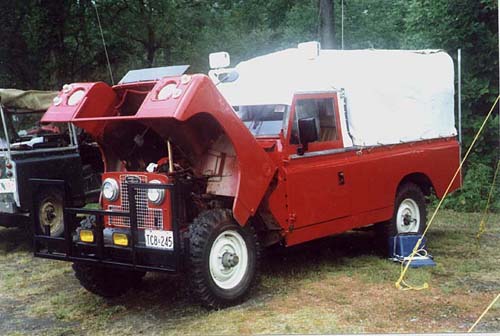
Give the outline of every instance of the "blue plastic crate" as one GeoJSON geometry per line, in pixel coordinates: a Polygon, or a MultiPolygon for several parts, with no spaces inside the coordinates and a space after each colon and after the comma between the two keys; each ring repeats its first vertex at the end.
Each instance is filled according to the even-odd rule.
{"type": "MultiPolygon", "coordinates": [[[[389,245],[390,257],[392,260],[400,262],[406,264],[414,248],[418,241],[422,236],[419,234],[406,234],[404,235],[398,235],[393,237],[389,239],[389,245]]],[[[424,236],[417,250],[421,250],[413,259],[411,262],[410,267],[415,268],[426,266],[434,266],[437,264],[432,260],[432,256],[428,254],[425,248],[426,240],[424,236]]]]}
{"type": "MultiPolygon", "coordinates": [[[[393,237],[389,238],[389,253],[391,258],[399,258],[397,259],[408,257],[412,252],[414,247],[418,241],[422,236],[419,234],[407,234],[403,235],[397,235],[393,237]]],[[[424,237],[418,249],[425,249],[426,238],[424,237]]]]}

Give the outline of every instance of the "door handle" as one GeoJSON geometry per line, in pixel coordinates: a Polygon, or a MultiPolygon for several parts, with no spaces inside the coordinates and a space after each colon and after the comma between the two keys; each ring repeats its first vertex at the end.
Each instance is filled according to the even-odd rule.
{"type": "Polygon", "coordinates": [[[340,185],[344,185],[345,183],[345,177],[343,172],[341,171],[342,172],[338,172],[338,184],[340,185]]]}

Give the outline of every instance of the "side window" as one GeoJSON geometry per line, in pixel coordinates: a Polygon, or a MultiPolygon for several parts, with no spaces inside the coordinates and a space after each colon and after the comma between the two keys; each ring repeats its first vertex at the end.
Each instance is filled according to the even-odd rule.
{"type": "Polygon", "coordinates": [[[298,120],[304,118],[309,118],[313,117],[316,121],[316,127],[318,131],[319,138],[318,142],[323,142],[334,141],[338,139],[338,134],[336,124],[333,98],[322,98],[320,99],[302,99],[296,101],[294,118],[290,142],[293,144],[299,144],[298,129],[298,120]]]}

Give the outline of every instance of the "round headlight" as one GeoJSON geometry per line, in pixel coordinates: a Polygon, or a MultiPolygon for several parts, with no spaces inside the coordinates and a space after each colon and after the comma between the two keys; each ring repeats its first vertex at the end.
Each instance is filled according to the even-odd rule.
{"type": "MultiPolygon", "coordinates": [[[[165,196],[165,192],[164,189],[148,189],[148,193],[147,195],[150,202],[157,205],[161,204],[164,200],[165,196]]],[[[157,180],[153,180],[149,182],[152,184],[161,184],[161,181],[157,180]]]]}
{"type": "Polygon", "coordinates": [[[172,96],[177,86],[175,83],[170,83],[166,85],[158,92],[157,99],[160,100],[164,100],[172,96]]]}
{"type": "Polygon", "coordinates": [[[118,199],[119,193],[119,189],[118,182],[114,179],[110,178],[106,178],[103,183],[102,186],[102,194],[104,198],[110,201],[115,201],[118,199]]]}
{"type": "Polygon", "coordinates": [[[73,106],[78,104],[84,97],[85,95],[85,91],[83,90],[77,90],[69,96],[67,103],[69,106],[73,106]]]}

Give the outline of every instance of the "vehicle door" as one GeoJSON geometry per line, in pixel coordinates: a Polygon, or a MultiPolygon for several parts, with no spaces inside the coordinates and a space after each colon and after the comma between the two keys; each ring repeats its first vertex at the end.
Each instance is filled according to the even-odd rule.
{"type": "Polygon", "coordinates": [[[344,151],[339,115],[339,106],[338,95],[335,91],[330,93],[321,93],[296,95],[293,101],[288,129],[290,130],[286,138],[288,158],[286,164],[287,193],[289,209],[289,217],[293,223],[294,229],[327,222],[332,220],[349,216],[351,212],[350,182],[349,169],[344,151]],[[304,146],[301,142],[299,131],[299,120],[314,118],[317,134],[317,140],[308,144],[306,149],[301,150],[304,146]]]}

